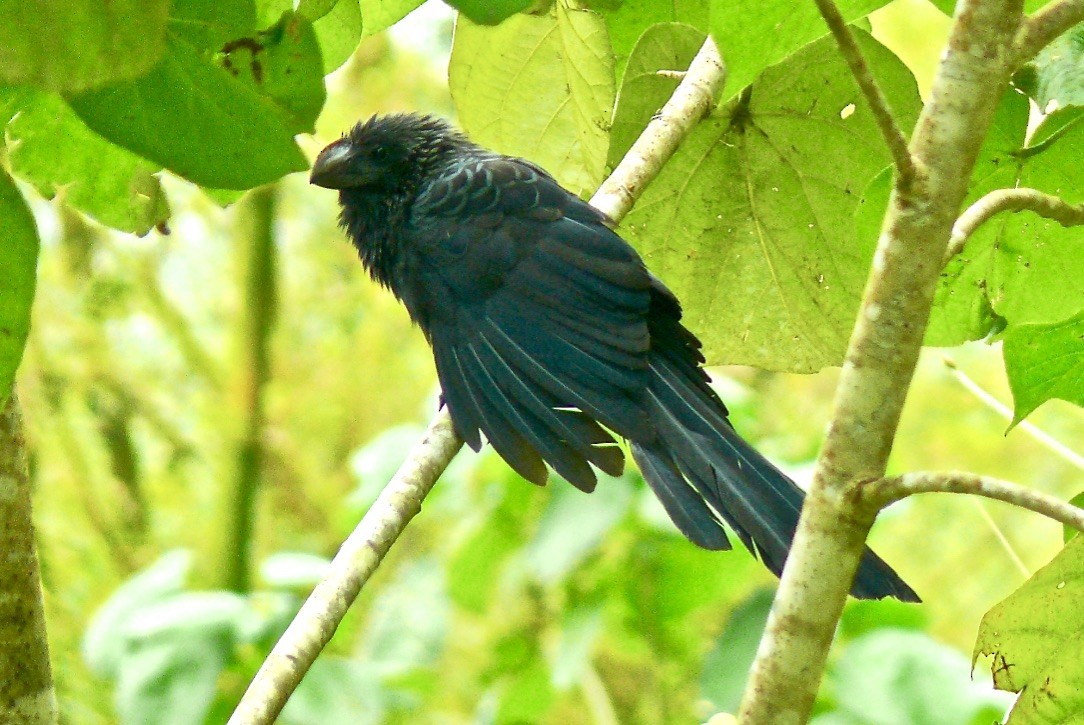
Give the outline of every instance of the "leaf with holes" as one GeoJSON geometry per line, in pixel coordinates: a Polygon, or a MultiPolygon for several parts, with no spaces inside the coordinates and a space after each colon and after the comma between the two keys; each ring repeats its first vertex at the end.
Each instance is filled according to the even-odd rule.
{"type": "MultiPolygon", "coordinates": [[[[833,42],[825,39],[800,51],[786,61],[765,71],[750,90],[696,127],[622,223],[621,233],[643,253],[648,264],[686,302],[688,325],[703,338],[708,362],[749,364],[775,370],[806,372],[841,363],[871,259],[875,238],[856,238],[852,219],[863,191],[890,160],[868,107],[833,42]]],[[[872,69],[907,127],[920,109],[914,79],[897,57],[860,31],[856,34],[872,69]]]]}

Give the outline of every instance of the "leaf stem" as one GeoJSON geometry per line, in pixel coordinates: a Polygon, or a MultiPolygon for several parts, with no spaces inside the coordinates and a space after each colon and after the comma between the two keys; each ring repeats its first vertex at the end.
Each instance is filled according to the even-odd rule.
{"type": "Polygon", "coordinates": [[[902,189],[909,189],[916,179],[917,169],[916,162],[909,149],[907,139],[895,120],[887,99],[874,78],[854,37],[838,8],[832,0],[815,0],[817,5],[860,89],[870,105],[871,110],[893,158],[897,172],[898,183],[902,189]]]}

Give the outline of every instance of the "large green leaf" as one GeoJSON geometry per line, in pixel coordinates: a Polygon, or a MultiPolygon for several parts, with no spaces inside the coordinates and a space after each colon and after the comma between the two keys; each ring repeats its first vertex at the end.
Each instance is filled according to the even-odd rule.
{"type": "Polygon", "coordinates": [[[445,0],[445,2],[475,23],[486,25],[496,25],[515,14],[525,10],[533,4],[534,0],[445,0]]]}
{"type": "Polygon", "coordinates": [[[18,113],[5,129],[10,143],[9,162],[15,175],[31,183],[45,198],[51,198],[62,188],[66,203],[110,227],[141,235],[169,217],[169,206],[155,173],[160,167],[104,139],[86,126],[57,94],[27,90],[14,99],[18,113]]]}
{"type": "MultiPolygon", "coordinates": [[[[258,28],[257,9],[254,0],[173,0],[170,10],[169,32],[180,37],[198,49],[209,51],[218,51],[232,40],[254,34],[258,28]]],[[[283,14],[280,9],[270,21],[276,20],[283,14]]]]}
{"type": "Polygon", "coordinates": [[[608,144],[608,127],[614,99],[613,60],[602,19],[593,12],[569,9],[560,3],[546,16],[516,15],[496,27],[483,27],[460,17],[457,24],[449,70],[449,84],[461,123],[476,142],[504,153],[528,157],[555,175],[566,187],[581,195],[593,191],[603,178],[608,144]]]}
{"type": "Polygon", "coordinates": [[[252,188],[308,166],[293,140],[293,134],[268,99],[223,69],[214,65],[181,38],[172,37],[166,57],[152,72],[137,80],[70,97],[71,106],[87,125],[102,136],[166,167],[200,185],[228,189],[252,188]]]}
{"type": "Polygon", "coordinates": [[[4,280],[0,287],[0,408],[5,404],[9,395],[16,370],[19,365],[30,326],[30,313],[35,291],[37,261],[39,242],[34,220],[26,203],[8,174],[0,168],[0,241],[0,280],[4,280]]]}
{"type": "Polygon", "coordinates": [[[679,22],[696,28],[706,35],[709,27],[708,4],[699,0],[673,0],[669,2],[658,2],[654,0],[624,0],[614,9],[603,12],[615,57],[615,62],[619,79],[622,75],[628,58],[643,33],[653,25],[661,23],[679,22]]]}
{"type": "Polygon", "coordinates": [[[340,67],[348,60],[356,49],[362,34],[363,21],[358,0],[339,0],[331,11],[314,22],[314,29],[320,46],[324,73],[328,74],[340,67]]]}
{"type": "Polygon", "coordinates": [[[367,37],[386,29],[394,24],[422,4],[423,0],[360,0],[361,12],[363,20],[363,35],[367,37]]]}
{"type": "Polygon", "coordinates": [[[704,33],[691,26],[678,23],[661,23],[649,27],[639,39],[630,56],[622,79],[611,128],[608,161],[610,167],[616,166],[652,118],[671,96],[679,83],[678,79],[657,74],[659,70],[683,70],[687,68],[706,37],[704,33]]]}
{"type": "Polygon", "coordinates": [[[109,83],[138,77],[151,69],[162,56],[166,46],[166,23],[169,0],[67,0],[60,2],[49,0],[0,0],[0,82],[31,85],[47,90],[66,92],[76,92],[109,83]]]}
{"type": "MultiPolygon", "coordinates": [[[[766,67],[778,63],[802,47],[826,35],[828,30],[814,2],[764,2],[760,0],[712,0],[710,24],[712,34],[727,65],[726,96],[733,95],[751,82],[766,67]]],[[[886,4],[889,0],[838,0],[836,4],[847,22],[853,21],[886,4]]],[[[903,127],[908,132],[914,123],[904,123],[903,127]]],[[[898,113],[906,115],[904,109],[896,109],[898,113]]]]}
{"type": "MultiPolygon", "coordinates": [[[[1071,540],[1050,563],[1038,571],[1022,586],[983,616],[973,656],[989,655],[995,686],[1006,691],[1044,690],[1049,682],[1055,691],[1064,691],[1066,683],[1084,683],[1084,660],[1079,655],[1084,642],[1084,609],[1079,605],[1084,598],[1084,536],[1071,540]]],[[[1032,719],[1022,718],[1019,722],[1053,723],[1067,720],[1038,717],[1032,719]]],[[[1080,714],[1080,700],[1077,694],[1076,713],[1080,714]]]]}
{"type": "Polygon", "coordinates": [[[1084,310],[1073,317],[1058,323],[1014,325],[1007,330],[1004,343],[1005,364],[1015,403],[1014,425],[1049,399],[1059,398],[1084,407],[1084,310]]]}
{"type": "MultiPolygon", "coordinates": [[[[993,240],[1001,233],[1001,229],[1008,217],[1001,217],[981,227],[962,252],[950,261],[941,274],[925,339],[926,345],[951,346],[982,338],[1002,324],[991,305],[986,287],[994,256],[993,240]]],[[[1026,97],[1010,89],[1004,93],[976,163],[964,207],[994,189],[1014,187],[1017,182],[1016,154],[1024,143],[1029,114],[1029,104],[1026,97]]],[[[880,202],[882,209],[887,202],[889,187],[885,185],[880,202]]]]}
{"type": "MultiPolygon", "coordinates": [[[[702,337],[708,362],[749,364],[775,370],[812,371],[841,362],[877,238],[855,236],[852,219],[863,190],[890,161],[869,109],[832,41],[824,39],[765,71],[746,93],[697,126],[622,223],[621,233],[640,249],[649,265],[686,303],[688,325],[702,337]]],[[[910,127],[920,105],[913,77],[893,54],[859,31],[859,41],[874,72],[906,127],[910,127]]]]}
{"type": "Polygon", "coordinates": [[[1016,83],[1025,88],[1041,109],[1048,112],[1071,105],[1084,105],[1084,24],[1079,24],[1057,38],[1047,46],[1023,69],[1013,78],[1016,83]]]}

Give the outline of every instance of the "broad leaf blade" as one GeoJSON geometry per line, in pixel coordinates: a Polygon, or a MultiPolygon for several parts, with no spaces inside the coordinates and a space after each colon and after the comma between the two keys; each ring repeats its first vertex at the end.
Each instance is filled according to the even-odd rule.
{"type": "Polygon", "coordinates": [[[10,393],[15,373],[19,365],[29,330],[31,309],[35,291],[37,261],[39,246],[37,230],[28,206],[11,178],[4,170],[0,168],[0,241],[0,280],[4,280],[0,287],[0,408],[5,404],[10,393]]]}
{"type": "MultiPolygon", "coordinates": [[[[732,96],[751,82],[764,68],[780,62],[801,48],[827,34],[828,30],[814,2],[763,2],[756,0],[714,0],[711,4],[711,32],[727,65],[727,73],[725,97],[732,96]]],[[[836,3],[845,20],[850,23],[887,4],[887,0],[842,0],[836,3]]],[[[912,124],[904,124],[904,129],[909,132],[912,124]]]]}
{"type": "MultiPolygon", "coordinates": [[[[685,301],[688,325],[703,338],[708,363],[742,363],[771,369],[808,372],[841,362],[870,263],[876,238],[855,238],[852,221],[861,193],[890,160],[869,109],[833,43],[826,39],[806,48],[763,74],[747,95],[732,102],[717,115],[699,124],[624,220],[620,232],[644,254],[647,264],[685,301]]],[[[861,32],[862,50],[905,125],[910,126],[920,107],[913,77],[894,55],[861,32]]]]}
{"type": "Polygon", "coordinates": [[[214,188],[241,189],[254,187],[307,167],[290,131],[266,99],[222,69],[205,60],[190,44],[172,37],[166,58],[150,73],[136,81],[120,84],[69,98],[70,105],[89,127],[108,139],[162,165],[200,185],[214,188]]]}
{"type": "Polygon", "coordinates": [[[1004,352],[1005,364],[1015,404],[1013,426],[1046,401],[1056,397],[1084,407],[1084,311],[1075,316],[1059,323],[1015,325],[1010,327],[1005,335],[1004,352]]]}
{"type": "Polygon", "coordinates": [[[14,173],[32,184],[45,198],[53,198],[60,189],[64,190],[64,202],[110,227],[142,235],[170,216],[169,206],[155,173],[160,170],[159,166],[107,141],[85,125],[59,95],[29,90],[18,98],[18,114],[9,124],[6,130],[10,145],[9,162],[14,173]]]}
{"type": "Polygon", "coordinates": [[[76,92],[113,82],[135,78],[149,71],[163,55],[166,45],[166,24],[169,0],[66,0],[62,2],[47,0],[0,0],[0,82],[32,85],[41,89],[63,92],[76,92]]]}
{"type": "Polygon", "coordinates": [[[462,18],[458,19],[449,70],[449,84],[462,125],[476,142],[507,154],[529,157],[555,175],[567,187],[581,196],[594,190],[603,178],[608,144],[607,130],[615,94],[611,56],[604,25],[597,14],[558,6],[547,16],[516,15],[496,27],[483,27],[462,18]]]}

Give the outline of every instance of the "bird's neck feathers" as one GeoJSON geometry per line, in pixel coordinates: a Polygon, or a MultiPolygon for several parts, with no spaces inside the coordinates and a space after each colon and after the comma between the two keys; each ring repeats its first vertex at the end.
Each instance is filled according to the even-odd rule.
{"type": "Polygon", "coordinates": [[[395,279],[401,256],[397,247],[396,233],[403,225],[414,191],[405,189],[392,192],[364,188],[343,189],[340,193],[341,208],[340,223],[372,278],[384,286],[396,291],[395,279]]]}

